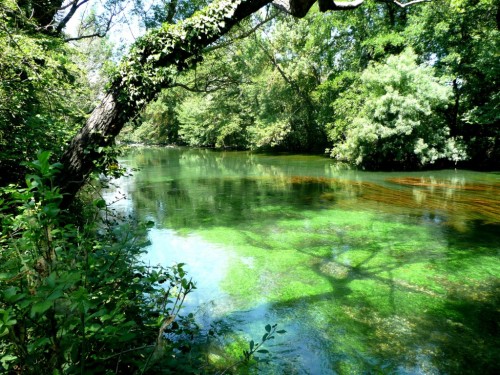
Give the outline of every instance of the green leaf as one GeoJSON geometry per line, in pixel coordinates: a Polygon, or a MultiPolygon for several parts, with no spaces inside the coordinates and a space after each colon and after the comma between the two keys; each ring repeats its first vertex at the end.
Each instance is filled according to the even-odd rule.
{"type": "Polygon", "coordinates": [[[261,349],[256,351],[258,352],[256,353],[269,353],[269,351],[265,349],[261,349]]]}
{"type": "Polygon", "coordinates": [[[103,199],[98,199],[93,201],[94,206],[98,208],[102,208],[106,207],[106,201],[103,199]]]}
{"type": "Polygon", "coordinates": [[[54,272],[50,274],[46,279],[47,284],[50,288],[54,288],[55,286],[55,281],[56,275],[54,272]]]}
{"type": "Polygon", "coordinates": [[[2,330],[0,327],[0,338],[8,334],[9,330],[8,331],[8,327],[6,327],[2,330]]]}
{"type": "MultiPolygon", "coordinates": [[[[0,281],[2,281],[7,280],[13,277],[14,275],[15,274],[7,273],[0,273],[0,281]]],[[[0,203],[1,205],[1,201],[0,203]]]]}
{"type": "Polygon", "coordinates": [[[265,329],[268,333],[271,332],[271,328],[272,328],[270,324],[267,324],[265,327],[265,329]]]}
{"type": "Polygon", "coordinates": [[[42,314],[52,307],[52,301],[46,300],[41,302],[40,302],[33,305],[31,309],[31,317],[33,317],[37,314],[42,314]]]}
{"type": "Polygon", "coordinates": [[[48,218],[54,218],[59,214],[60,210],[57,206],[56,204],[52,204],[52,203],[43,207],[42,211],[45,213],[48,218]]]}
{"type": "Polygon", "coordinates": [[[17,302],[25,297],[27,295],[24,293],[17,293],[19,292],[19,288],[15,287],[8,287],[4,292],[4,297],[6,301],[12,303],[17,302]]]}
{"type": "Polygon", "coordinates": [[[47,301],[53,301],[63,296],[63,294],[64,294],[62,290],[55,290],[52,294],[47,297],[47,301]]]}
{"type": "Polygon", "coordinates": [[[6,363],[9,362],[13,361],[17,359],[17,357],[9,354],[7,355],[3,355],[0,360],[1,363],[4,368],[6,367],[6,363]]]}
{"type": "Polygon", "coordinates": [[[51,152],[49,151],[42,151],[38,153],[37,158],[38,159],[37,162],[41,165],[49,164],[48,163],[48,161],[51,155],[51,152]]]}

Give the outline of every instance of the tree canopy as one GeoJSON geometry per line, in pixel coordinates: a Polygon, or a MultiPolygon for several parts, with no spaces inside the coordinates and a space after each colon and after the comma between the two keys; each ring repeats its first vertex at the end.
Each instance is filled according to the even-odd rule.
{"type": "Polygon", "coordinates": [[[144,142],[174,142],[197,146],[252,149],[270,148],[279,150],[317,152],[327,148],[332,157],[364,168],[377,169],[408,169],[462,165],[476,168],[480,165],[493,167],[498,154],[498,103],[495,86],[499,77],[493,57],[482,58],[483,46],[494,52],[498,33],[493,4],[467,4],[469,17],[457,7],[447,6],[442,2],[425,3],[409,9],[373,2],[347,13],[323,13],[313,9],[304,19],[298,20],[271,12],[243,23],[221,43],[204,54],[205,64],[177,78],[174,90],[155,101],[155,127],[164,134],[159,138],[152,137],[149,109],[144,112],[144,125],[135,133],[129,126],[125,140],[144,142]],[[477,36],[473,38],[459,36],[458,41],[439,37],[441,29],[448,30],[460,22],[466,23],[468,31],[477,36]],[[455,59],[471,61],[465,71],[463,64],[448,64],[455,59]],[[474,43],[459,52],[453,49],[452,44],[468,45],[474,43]],[[480,85],[477,78],[488,74],[488,79],[480,85]],[[473,118],[471,114],[480,112],[489,117],[473,118]],[[360,110],[368,110],[369,105],[373,108],[361,117],[360,110]],[[165,114],[162,127],[159,113],[165,114]],[[411,48],[414,52],[411,59],[407,57],[411,48]],[[480,89],[482,94],[470,95],[480,89]],[[481,47],[474,45],[479,39],[481,47]],[[253,36],[240,39],[249,33],[253,36]]]}

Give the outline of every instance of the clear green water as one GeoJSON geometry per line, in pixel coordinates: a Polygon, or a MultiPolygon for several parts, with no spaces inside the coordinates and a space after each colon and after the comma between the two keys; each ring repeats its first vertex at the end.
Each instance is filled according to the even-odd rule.
{"type": "MultiPolygon", "coordinates": [[[[151,243],[147,258],[152,263],[185,262],[199,289],[188,300],[188,308],[199,310],[199,317],[205,324],[218,318],[232,326],[241,339],[259,339],[267,323],[276,323],[288,333],[278,337],[267,346],[274,356],[271,364],[255,368],[254,372],[264,374],[364,374],[370,373],[429,374],[499,373],[500,174],[450,170],[415,173],[373,173],[343,170],[329,159],[304,155],[284,156],[171,148],[133,149],[122,161],[127,167],[140,169],[132,176],[118,181],[120,188],[107,194],[110,201],[121,191],[129,198],[115,204],[115,208],[157,223],[150,233],[151,243]]],[[[226,352],[215,352],[213,358],[220,359],[243,349],[236,344],[228,344],[226,352]]]]}

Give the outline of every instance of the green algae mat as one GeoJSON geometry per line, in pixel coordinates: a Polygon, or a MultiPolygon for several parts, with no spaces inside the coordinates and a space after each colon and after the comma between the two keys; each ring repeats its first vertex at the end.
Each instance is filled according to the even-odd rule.
{"type": "Polygon", "coordinates": [[[267,323],[274,324],[287,331],[268,344],[270,363],[254,366],[247,372],[266,374],[499,374],[500,174],[452,170],[408,173],[372,173],[344,169],[327,158],[299,155],[273,155],[174,148],[142,148],[130,151],[122,161],[127,167],[139,169],[131,176],[117,181],[118,188],[105,193],[111,202],[118,193],[125,193],[128,198],[117,203],[116,208],[142,219],[155,221],[156,225],[150,232],[151,246],[148,250],[148,261],[167,266],[174,262],[185,262],[199,289],[189,297],[188,308],[197,311],[201,323],[207,325],[216,321],[230,327],[223,346],[211,348],[210,360],[222,368],[240,355],[248,340],[260,338],[267,323]]]}

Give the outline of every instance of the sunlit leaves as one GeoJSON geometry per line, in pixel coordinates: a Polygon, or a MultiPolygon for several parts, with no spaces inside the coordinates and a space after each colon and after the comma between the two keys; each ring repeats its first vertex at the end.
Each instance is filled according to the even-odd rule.
{"type": "MultiPolygon", "coordinates": [[[[195,286],[180,265],[170,268],[147,266],[138,260],[147,243],[146,230],[152,224],[121,223],[109,212],[105,212],[105,203],[101,198],[80,213],[86,224],[79,227],[58,208],[57,199],[61,197],[57,189],[51,187],[51,178],[57,170],[56,165],[49,163],[50,152],[42,152],[37,161],[28,164],[33,170],[33,174],[27,177],[28,188],[0,189],[2,210],[1,231],[9,235],[4,241],[1,237],[0,268],[0,335],[1,371],[10,372],[21,369],[27,373],[52,374],[53,369],[82,369],[93,372],[113,368],[144,369],[151,365],[144,357],[152,353],[151,338],[157,336],[159,327],[158,319],[178,315],[184,298],[195,286]],[[121,352],[128,352],[131,347],[139,347],[124,358],[118,358],[121,352]]],[[[183,320],[176,322],[169,327],[169,337],[161,347],[173,350],[187,341],[174,338],[193,333],[183,320]]]]}
{"type": "MultiPolygon", "coordinates": [[[[451,88],[435,78],[432,67],[416,65],[416,56],[410,49],[398,56],[390,56],[384,64],[372,64],[362,73],[359,90],[358,94],[364,99],[360,108],[352,105],[347,110],[352,120],[346,127],[345,139],[332,149],[332,156],[340,160],[345,160],[361,166],[380,167],[396,165],[405,166],[425,165],[447,157],[455,162],[466,158],[462,145],[453,138],[449,137],[449,130],[436,113],[441,108],[445,108],[451,95],[451,88]]],[[[350,102],[339,99],[334,106],[340,110],[339,106],[347,106],[350,102]]]]}
{"type": "Polygon", "coordinates": [[[217,35],[225,25],[225,19],[230,19],[240,2],[239,0],[221,0],[213,3],[201,11],[197,12],[191,17],[175,25],[164,24],[162,28],[153,31],[143,37],[136,42],[131,50],[129,57],[121,65],[117,79],[126,95],[123,99],[128,101],[130,106],[138,108],[149,101],[163,87],[170,83],[176,75],[177,71],[183,70],[195,64],[206,42],[217,35]]]}
{"type": "MultiPolygon", "coordinates": [[[[84,83],[84,72],[71,60],[73,50],[57,39],[41,34],[35,34],[15,23],[10,24],[8,18],[0,9],[0,51],[0,122],[0,180],[12,182],[22,177],[22,169],[20,163],[34,158],[40,149],[50,149],[56,153],[60,153],[62,144],[71,136],[77,123],[85,117],[88,88],[84,83]]],[[[21,17],[21,11],[15,14],[21,17]]]]}

